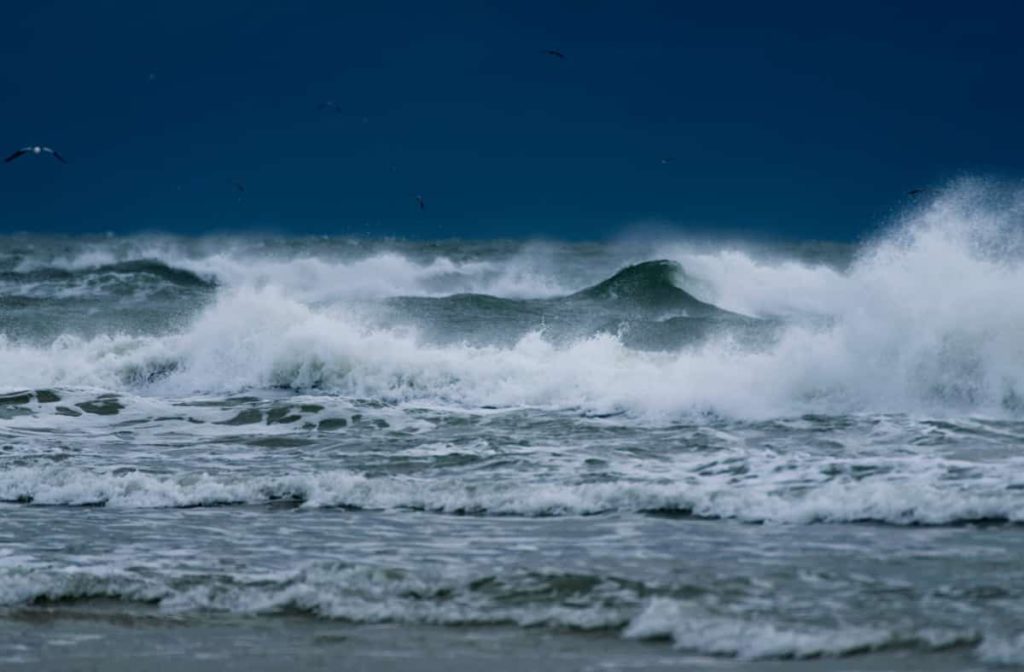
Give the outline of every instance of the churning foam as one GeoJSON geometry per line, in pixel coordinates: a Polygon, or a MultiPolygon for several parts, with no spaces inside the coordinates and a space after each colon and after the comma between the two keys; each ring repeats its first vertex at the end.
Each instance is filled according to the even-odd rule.
{"type": "Polygon", "coordinates": [[[983,464],[937,458],[870,458],[821,461],[801,458],[751,457],[744,459],[746,479],[738,486],[733,474],[699,474],[700,456],[690,463],[680,458],[671,466],[661,465],[661,480],[645,472],[626,480],[603,483],[548,482],[517,473],[513,479],[494,474],[486,489],[460,476],[451,478],[404,476],[370,477],[340,468],[248,475],[187,471],[175,475],[68,466],[15,466],[0,472],[0,501],[79,506],[102,505],[117,508],[169,508],[292,501],[306,508],[414,509],[434,512],[529,516],[588,515],[609,512],[678,512],[708,518],[791,524],[870,521],[900,525],[928,525],[997,520],[1024,522],[1024,493],[1019,486],[1020,460],[983,464]],[[877,475],[857,479],[829,473],[858,471],[877,471],[877,475]]]}
{"type": "MultiPolygon", "coordinates": [[[[376,327],[337,304],[309,303],[324,298],[324,286],[336,282],[318,260],[275,261],[243,280],[244,260],[216,259],[217,270],[232,279],[209,308],[181,333],[149,338],[112,336],[90,340],[61,339],[47,349],[0,342],[0,363],[9,387],[84,385],[113,389],[152,385],[162,393],[228,393],[257,386],[315,387],[347,394],[411,402],[573,408],[599,412],[623,410],[639,416],[666,417],[705,411],[740,417],[760,417],[809,412],[958,412],[1016,415],[1024,406],[1024,258],[1020,232],[1021,197],[1018,193],[995,204],[991,192],[974,183],[954,188],[866,248],[847,271],[786,261],[769,263],[733,250],[712,254],[674,253],[701,288],[701,298],[752,315],[784,315],[795,320],[770,347],[750,351],[723,337],[696,348],[666,354],[632,351],[611,335],[598,335],[558,347],[534,332],[511,347],[433,346],[422,343],[414,332],[376,327]],[[827,325],[800,322],[805,315],[827,316],[827,325]]],[[[424,292],[423,279],[407,273],[448,273],[450,261],[421,266],[386,253],[345,268],[372,283],[393,282],[398,294],[413,284],[424,292]]],[[[384,291],[367,285],[367,295],[384,291]]]]}

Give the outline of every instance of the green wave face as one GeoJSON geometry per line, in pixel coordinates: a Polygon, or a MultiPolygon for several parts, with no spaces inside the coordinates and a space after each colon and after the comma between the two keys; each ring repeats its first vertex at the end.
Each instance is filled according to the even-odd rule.
{"type": "Polygon", "coordinates": [[[459,294],[442,297],[399,297],[388,302],[393,309],[388,318],[394,322],[408,322],[423,328],[432,340],[440,342],[467,340],[481,344],[505,344],[513,342],[529,332],[539,330],[552,340],[562,342],[603,333],[617,334],[630,347],[646,350],[668,350],[700,342],[725,330],[749,340],[763,337],[773,329],[772,323],[746,318],[698,299],[675,284],[684,274],[680,264],[666,260],[652,260],[625,267],[607,279],[577,292],[549,299],[510,299],[482,294],[459,294]]]}

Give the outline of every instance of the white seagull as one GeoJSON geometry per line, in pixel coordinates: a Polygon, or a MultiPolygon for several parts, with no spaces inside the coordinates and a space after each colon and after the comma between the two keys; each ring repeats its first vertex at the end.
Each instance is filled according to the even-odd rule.
{"type": "Polygon", "coordinates": [[[39,155],[44,152],[53,155],[53,157],[63,163],[68,163],[60,153],[50,147],[38,146],[30,146],[19,149],[4,159],[6,164],[26,154],[30,154],[39,155]]]}

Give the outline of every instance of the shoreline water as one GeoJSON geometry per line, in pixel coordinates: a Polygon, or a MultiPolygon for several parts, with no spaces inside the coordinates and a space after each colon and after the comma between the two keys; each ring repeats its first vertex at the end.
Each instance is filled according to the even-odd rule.
{"type": "Polygon", "coordinates": [[[298,615],[253,619],[233,617],[195,618],[170,618],[140,611],[128,616],[119,605],[112,608],[85,604],[71,609],[37,606],[0,616],[0,641],[9,642],[0,648],[0,664],[11,670],[179,670],[234,672],[289,669],[300,671],[341,669],[389,672],[448,670],[456,672],[486,669],[502,672],[526,669],[552,669],[585,671],[680,670],[735,672],[826,672],[937,671],[969,669],[978,664],[966,646],[936,652],[890,651],[845,657],[774,660],[740,660],[687,653],[673,649],[670,643],[623,640],[609,633],[533,630],[500,626],[439,627],[386,624],[360,625],[319,621],[298,615]]]}

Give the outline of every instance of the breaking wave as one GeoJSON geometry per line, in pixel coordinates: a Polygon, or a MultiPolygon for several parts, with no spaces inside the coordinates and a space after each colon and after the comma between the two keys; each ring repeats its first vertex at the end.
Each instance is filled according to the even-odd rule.
{"type": "Polygon", "coordinates": [[[109,471],[65,466],[11,467],[0,471],[0,501],[49,505],[167,508],[289,502],[308,508],[336,507],[353,509],[414,510],[456,514],[536,516],[589,515],[616,512],[638,512],[791,524],[873,522],[901,525],[938,525],[973,522],[1024,522],[1024,482],[1014,474],[1021,465],[1017,462],[989,464],[937,459],[927,461],[884,459],[809,460],[800,458],[749,458],[721,473],[707,467],[706,457],[686,468],[675,466],[662,478],[625,478],[603,483],[574,483],[569,479],[541,483],[523,472],[510,481],[494,473],[488,488],[462,476],[424,478],[412,476],[371,477],[345,470],[325,470],[314,473],[295,472],[240,477],[197,472],[170,476],[123,469],[109,471]]]}
{"type": "MultiPolygon", "coordinates": [[[[459,313],[449,325],[454,334],[442,345],[425,340],[416,324],[385,323],[375,317],[376,308],[338,303],[313,303],[289,288],[312,260],[281,261],[274,277],[256,283],[227,281],[216,299],[179,333],[149,337],[106,336],[85,340],[63,336],[46,349],[9,341],[0,344],[0,364],[11,387],[93,386],[116,390],[145,384],[162,393],[230,393],[254,387],[310,388],[401,402],[570,408],[668,419],[698,412],[752,418],[815,412],[961,412],[1016,416],[1024,409],[1024,305],[1019,299],[1024,283],[1019,196],[997,202],[983,187],[967,184],[942,197],[863,250],[848,270],[759,260],[739,252],[675,254],[683,268],[652,262],[630,276],[636,283],[612,279],[574,295],[626,308],[670,305],[684,296],[691,307],[721,308],[759,317],[785,318],[787,327],[752,346],[728,332],[675,350],[648,353],[630,346],[627,324],[558,342],[548,338],[544,320],[507,345],[459,341],[459,313]]],[[[347,268],[371,282],[393,283],[393,294],[402,294],[410,280],[356,267],[347,268]]],[[[210,275],[153,266],[167,276],[192,283],[210,275]]],[[[387,255],[358,263],[403,262],[387,255]]],[[[436,260],[421,270],[451,266],[436,260]]]]}
{"type": "MultiPolygon", "coordinates": [[[[254,615],[298,612],[353,623],[397,623],[443,625],[508,625],[589,631],[612,630],[629,639],[668,639],[679,649],[703,654],[748,660],[813,658],[825,656],[845,656],[875,651],[909,649],[935,651],[973,647],[976,657],[985,662],[1016,664],[1020,659],[1020,643],[997,633],[983,634],[973,629],[919,628],[887,623],[838,627],[788,625],[716,613],[694,601],[662,596],[647,598],[645,594],[672,591],[612,576],[546,572],[507,573],[500,576],[454,571],[375,567],[321,562],[290,571],[204,575],[82,567],[68,572],[33,566],[14,571],[0,566],[0,605],[11,606],[102,598],[154,605],[168,615],[200,612],[254,615]]],[[[701,592],[699,588],[688,585],[686,592],[701,592]]]]}

